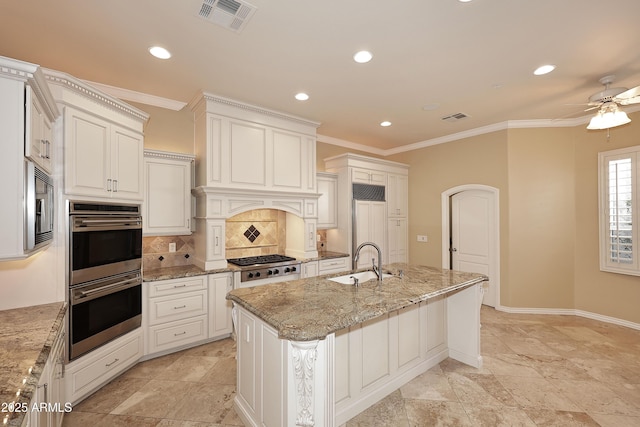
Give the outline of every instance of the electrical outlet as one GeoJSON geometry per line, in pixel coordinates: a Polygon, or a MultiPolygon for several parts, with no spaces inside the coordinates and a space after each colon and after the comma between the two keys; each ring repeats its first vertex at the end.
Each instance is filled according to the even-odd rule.
{"type": "Polygon", "coordinates": [[[426,242],[428,241],[428,237],[425,235],[417,235],[417,241],[420,242],[426,242]]]}
{"type": "Polygon", "coordinates": [[[176,243],[172,242],[173,243],[169,243],[169,252],[176,252],[176,243]]]}

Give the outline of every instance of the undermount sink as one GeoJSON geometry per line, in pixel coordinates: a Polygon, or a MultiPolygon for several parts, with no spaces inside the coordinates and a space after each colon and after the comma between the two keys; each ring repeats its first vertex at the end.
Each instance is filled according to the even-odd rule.
{"type": "MultiPolygon", "coordinates": [[[[342,284],[347,284],[354,285],[354,278],[358,279],[359,283],[362,283],[372,279],[377,279],[376,273],[372,271],[364,271],[362,272],[349,274],[341,276],[331,278],[327,279],[342,284]]],[[[392,274],[386,273],[382,274],[383,279],[392,276],[392,274]]]]}

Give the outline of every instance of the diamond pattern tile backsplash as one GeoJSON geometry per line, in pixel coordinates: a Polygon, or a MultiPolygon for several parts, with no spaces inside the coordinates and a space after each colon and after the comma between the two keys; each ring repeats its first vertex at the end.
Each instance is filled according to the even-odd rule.
{"type": "Polygon", "coordinates": [[[143,269],[153,269],[163,267],[168,267],[188,265],[192,264],[192,256],[194,252],[193,241],[193,236],[149,236],[143,238],[143,269]],[[169,252],[169,243],[176,243],[176,252],[169,252]]]}
{"type": "Polygon", "coordinates": [[[255,209],[229,218],[226,222],[226,257],[230,258],[285,253],[286,237],[286,212],[272,209],[255,209]]]}
{"type": "MultiPolygon", "coordinates": [[[[234,258],[250,256],[278,254],[285,254],[286,246],[286,212],[274,209],[258,209],[230,217],[226,222],[226,258],[234,258]]],[[[149,236],[143,238],[143,268],[148,269],[188,265],[192,264],[194,251],[193,236],[149,236]],[[169,252],[169,243],[176,243],[176,252],[169,252]]]]}

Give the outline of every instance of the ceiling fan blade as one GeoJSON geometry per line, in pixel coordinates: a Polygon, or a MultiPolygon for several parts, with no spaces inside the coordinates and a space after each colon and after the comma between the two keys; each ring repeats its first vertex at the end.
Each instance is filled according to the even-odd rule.
{"type": "Polygon", "coordinates": [[[593,106],[584,110],[584,112],[586,112],[596,109],[600,108],[600,105],[595,105],[597,106],[593,106]]]}
{"type": "Polygon", "coordinates": [[[614,101],[622,105],[626,105],[640,103],[640,85],[630,89],[614,97],[614,101]]]}

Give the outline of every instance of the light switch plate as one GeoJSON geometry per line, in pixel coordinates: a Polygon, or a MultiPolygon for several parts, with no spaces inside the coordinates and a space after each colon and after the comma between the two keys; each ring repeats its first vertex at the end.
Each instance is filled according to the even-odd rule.
{"type": "Polygon", "coordinates": [[[425,235],[417,235],[417,241],[420,242],[426,242],[428,241],[428,237],[425,235]]]}

